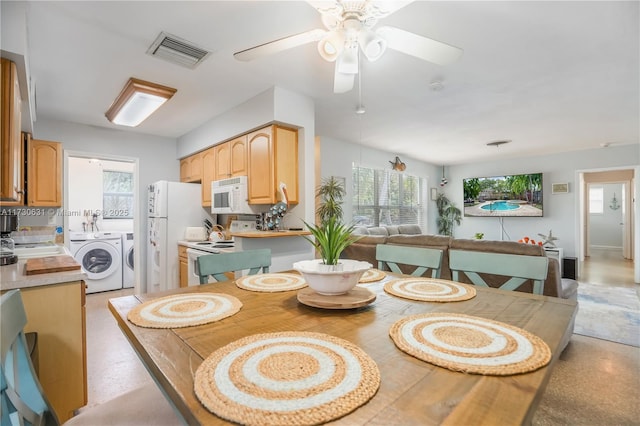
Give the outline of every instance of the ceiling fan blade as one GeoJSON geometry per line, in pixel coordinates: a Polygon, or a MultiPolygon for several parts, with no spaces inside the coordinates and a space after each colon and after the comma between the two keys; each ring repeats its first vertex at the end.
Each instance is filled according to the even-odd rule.
{"type": "Polygon", "coordinates": [[[349,91],[353,89],[355,77],[355,74],[348,74],[340,73],[338,70],[337,64],[334,76],[334,93],[344,93],[349,91]]]}
{"type": "Polygon", "coordinates": [[[415,34],[395,27],[386,26],[379,28],[376,32],[387,41],[387,47],[412,56],[440,65],[445,65],[453,62],[459,58],[462,54],[463,50],[457,47],[432,39],[415,34]]]}
{"type": "Polygon", "coordinates": [[[321,29],[315,29],[269,42],[247,49],[234,53],[234,57],[238,60],[243,61],[250,61],[265,56],[277,53],[288,49],[319,40],[326,34],[326,31],[321,29]]]}

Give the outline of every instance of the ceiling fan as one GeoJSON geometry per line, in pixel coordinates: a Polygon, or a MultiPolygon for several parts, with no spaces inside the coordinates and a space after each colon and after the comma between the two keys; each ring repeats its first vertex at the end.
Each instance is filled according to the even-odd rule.
{"type": "Polygon", "coordinates": [[[445,65],[458,59],[463,52],[460,48],[391,26],[373,28],[379,19],[386,17],[414,0],[394,1],[361,0],[357,1],[336,0],[334,1],[308,1],[321,15],[325,29],[315,29],[262,44],[235,53],[234,58],[243,61],[249,61],[295,47],[312,42],[318,42],[318,50],[321,57],[329,62],[336,62],[334,78],[334,93],[343,93],[349,91],[353,88],[355,76],[359,71],[359,61],[360,51],[370,62],[380,58],[388,48],[440,65],[445,65]]]}

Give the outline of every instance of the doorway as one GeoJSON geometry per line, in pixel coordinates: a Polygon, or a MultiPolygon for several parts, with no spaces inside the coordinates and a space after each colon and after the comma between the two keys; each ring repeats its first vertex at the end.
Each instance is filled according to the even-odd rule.
{"type": "Polygon", "coordinates": [[[606,268],[608,277],[612,280],[634,281],[634,261],[637,251],[635,213],[633,204],[635,176],[634,169],[629,168],[579,172],[580,190],[580,228],[578,245],[581,264],[581,279],[603,279],[603,271],[598,272],[598,268],[606,268]]]}
{"type": "MultiPolygon", "coordinates": [[[[136,230],[139,229],[138,195],[136,189],[138,180],[139,160],[135,158],[65,150],[64,155],[64,210],[69,213],[64,215],[65,243],[69,249],[71,233],[107,232],[126,235],[137,235],[136,230]]],[[[140,282],[141,267],[135,268],[135,265],[140,265],[138,242],[134,240],[134,277],[133,283],[140,282]]],[[[120,281],[124,280],[121,271],[120,281]]],[[[128,247],[131,241],[127,241],[128,247]]]]}

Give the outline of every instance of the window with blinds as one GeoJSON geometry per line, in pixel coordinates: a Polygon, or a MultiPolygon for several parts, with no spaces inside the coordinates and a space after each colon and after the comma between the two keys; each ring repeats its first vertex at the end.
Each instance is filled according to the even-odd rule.
{"type": "Polygon", "coordinates": [[[103,210],[102,214],[104,219],[129,219],[133,218],[133,173],[117,171],[107,171],[106,169],[103,173],[103,210]]]}
{"type": "Polygon", "coordinates": [[[356,225],[371,226],[399,225],[404,224],[416,224],[426,231],[427,218],[426,203],[426,179],[391,170],[374,169],[355,165],[352,170],[353,176],[353,220],[356,225]]]}

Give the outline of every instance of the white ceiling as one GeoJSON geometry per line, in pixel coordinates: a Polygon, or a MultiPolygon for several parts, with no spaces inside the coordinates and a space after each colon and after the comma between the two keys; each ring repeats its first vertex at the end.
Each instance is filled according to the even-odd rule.
{"type": "Polygon", "coordinates": [[[37,88],[37,119],[54,119],[114,128],[103,115],[128,78],[132,76],[177,88],[176,96],[134,131],[176,138],[274,85],[314,98],[316,110],[316,134],[363,144],[435,164],[459,164],[491,158],[509,158],[593,148],[606,144],[639,143],[639,52],[639,3],[635,1],[497,1],[454,1],[436,2],[416,1],[380,21],[377,26],[391,25],[463,48],[462,59],[442,67],[390,50],[378,62],[364,62],[362,69],[362,97],[367,113],[357,116],[358,90],[333,95],[333,64],[321,60],[313,43],[250,62],[236,61],[231,54],[255,45],[322,26],[319,14],[306,2],[133,1],[123,2],[42,1],[28,3],[28,41],[31,72],[37,88]],[[145,52],[162,30],[214,52],[194,71],[150,56],[145,52]],[[499,148],[485,146],[488,142],[505,139],[514,141],[499,148]],[[439,80],[443,87],[435,92],[430,85],[439,80]]]}

